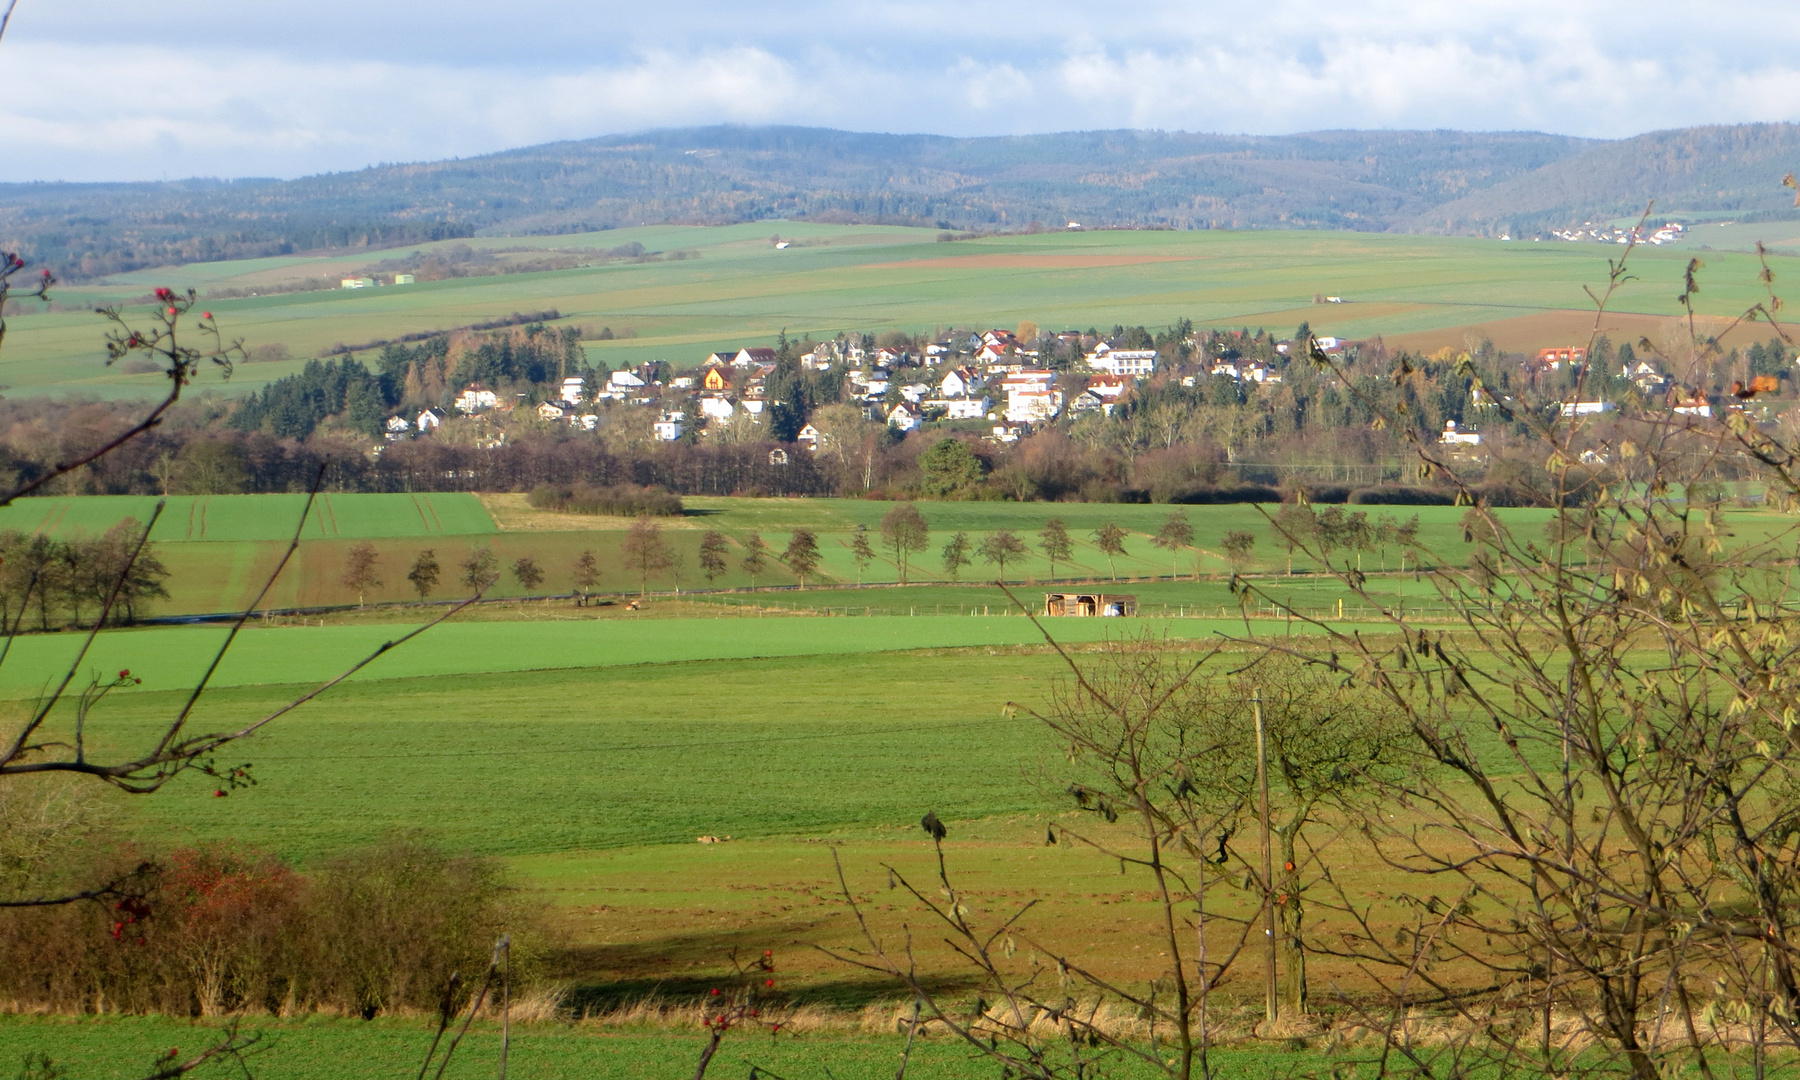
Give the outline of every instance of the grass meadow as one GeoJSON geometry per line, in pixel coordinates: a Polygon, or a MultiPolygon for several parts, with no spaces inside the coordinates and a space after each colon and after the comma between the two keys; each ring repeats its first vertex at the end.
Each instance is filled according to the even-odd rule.
{"type": "MultiPolygon", "coordinates": [[[[1030,930],[1107,977],[1140,983],[1161,973],[1149,883],[1080,847],[1044,845],[1047,823],[1106,827],[1070,808],[1063,751],[1025,710],[1045,703],[1066,670],[1027,618],[998,614],[1006,595],[990,583],[855,586],[845,541],[857,524],[875,526],[887,504],[852,501],[696,499],[665,535],[685,545],[712,527],[737,540],[754,528],[778,548],[795,527],[818,529],[837,583],[800,590],[657,595],[643,612],[542,601],[495,604],[437,628],[231,750],[222,764],[251,763],[256,784],[219,799],[203,776],[181,776],[155,797],[109,799],[128,832],[160,844],[231,840],[304,864],[397,831],[420,831],[448,847],[500,858],[559,934],[549,974],[573,1012],[704,992],[728,970],[731,952],[774,951],[783,988],[838,1018],[824,1029],[779,1042],[732,1040],[716,1075],[745,1074],[753,1062],[788,1077],[892,1075],[899,1042],[859,1025],[858,1010],[891,1008],[895,988],[868,981],[814,948],[850,944],[854,928],[837,891],[834,851],[877,928],[894,933],[918,912],[889,887],[886,867],[924,881],[936,865],[917,820],[929,809],[949,823],[951,866],[985,920],[1037,899],[1030,930]]],[[[438,527],[410,496],[333,496],[338,535],[304,540],[290,596],[329,596],[345,548],[362,535],[381,548],[390,577],[422,545],[446,555],[482,542],[509,559],[528,552],[554,568],[585,546],[611,553],[627,522],[535,514],[517,497],[432,496],[438,527]]],[[[1179,581],[1145,540],[1171,507],[923,503],[937,546],[954,530],[1035,532],[1054,513],[1080,536],[1111,520],[1133,529],[1130,591],[1157,617],[1049,621],[1078,657],[1109,635],[1166,634],[1197,653],[1227,634],[1283,635],[1305,629],[1276,619],[1199,617],[1234,605],[1220,577],[1179,581]]],[[[370,608],[303,625],[252,625],[233,648],[189,729],[223,730],[267,714],[419,621],[418,608],[370,608]]],[[[123,748],[172,714],[224,635],[220,626],[112,630],[98,635],[81,664],[83,675],[129,668],[146,683],[103,700],[87,720],[93,749],[123,748]]],[[[697,1028],[570,1022],[518,1027],[512,1067],[530,1076],[661,1077],[691,1069],[699,1044],[697,1028]]],[[[239,496],[181,503],[183,519],[204,512],[207,539],[158,533],[178,605],[240,589],[282,543],[257,530],[278,517],[291,529],[300,507],[293,498],[239,496]],[[204,587],[182,579],[212,566],[204,587]]],[[[422,1017],[268,1022],[279,1041],[254,1067],[259,1076],[327,1079],[414,1068],[429,1036],[422,1017]]],[[[200,1045],[206,1030],[183,1019],[0,1018],[0,1058],[42,1049],[70,1066],[72,1079],[121,1074],[170,1046],[200,1045]]],[[[0,709],[16,716],[83,644],[83,635],[58,633],[16,637],[0,671],[0,709]]],[[[1203,548],[1228,528],[1258,528],[1265,580],[1329,608],[1341,595],[1327,580],[1286,576],[1255,507],[1189,507],[1203,548]]],[[[98,531],[137,503],[31,499],[10,511],[12,527],[98,531]]],[[[1400,914],[1394,878],[1349,834],[1333,840],[1334,875],[1357,900],[1400,914]]],[[[928,1039],[908,1075],[952,1077],[986,1072],[957,1047],[928,1039]]],[[[1227,1050],[1222,1075],[1260,1078],[1298,1061],[1280,1050],[1227,1050]]],[[[1457,508],[1418,508],[1428,544],[1462,551],[1457,508]]],[[[495,1034],[483,1027],[453,1073],[492,1069],[495,1034]]],[[[1223,985],[1228,1009],[1256,998],[1259,971],[1251,965],[1223,985]]],[[[1247,915],[1258,897],[1226,881],[1212,910],[1247,915]]],[[[1357,986],[1358,970],[1321,957],[1317,985],[1357,986]]],[[[1777,516],[1734,511],[1741,536],[1777,526],[1777,516]]],[[[1395,572],[1375,581],[1418,602],[1425,586],[1395,572]]],[[[922,963],[953,967],[936,939],[921,942],[922,963]]],[[[1505,511],[1519,528],[1537,528],[1541,511],[1505,511]]],[[[1099,576],[1104,568],[1085,542],[1077,563],[1099,576]]],[[[49,735],[67,735],[68,710],[53,716],[49,735]]],[[[876,564],[867,577],[891,582],[892,567],[876,564]]],[[[611,567],[605,587],[631,586],[611,567]]]]}
{"type": "MultiPolygon", "coordinates": [[[[576,1025],[554,1027],[513,1027],[508,1071],[537,1080],[660,1080],[692,1074],[702,1040],[697,1032],[673,1037],[666,1031],[576,1025]]],[[[262,1080],[327,1080],[415,1074],[430,1036],[421,1023],[400,1021],[323,1020],[303,1023],[272,1022],[263,1028],[275,1049],[252,1059],[252,1071],[262,1080]]],[[[46,1052],[69,1067],[75,1080],[98,1076],[134,1076],[149,1072],[152,1060],[172,1047],[195,1050],[218,1029],[213,1024],[162,1019],[100,1019],[71,1022],[0,1020],[0,1060],[15,1061],[28,1051],[46,1052]]],[[[771,1075],[799,1080],[890,1080],[899,1066],[900,1044],[878,1035],[810,1032],[773,1038],[745,1033],[726,1041],[709,1075],[737,1078],[748,1075],[753,1064],[771,1075]]],[[[992,1072],[964,1047],[941,1038],[926,1038],[914,1047],[907,1075],[922,1080],[953,1080],[992,1072]]],[[[1225,1050],[1214,1054],[1215,1074],[1223,1080],[1265,1080],[1303,1062],[1309,1055],[1279,1050],[1225,1050]]],[[[484,1022],[470,1031],[445,1075],[446,1080],[492,1076],[499,1051],[500,1031],[484,1022]]],[[[1107,1075],[1129,1078],[1147,1074],[1121,1067],[1107,1075]]]]}
{"type": "MultiPolygon", "coordinates": [[[[636,240],[655,250],[692,250],[699,258],[422,283],[366,290],[289,293],[207,301],[225,330],[253,344],[287,344],[294,360],[241,366],[229,382],[203,376],[194,393],[237,394],[293,372],[322,349],[467,325],[522,311],[557,308],[568,323],[615,330],[616,340],[590,343],[590,359],[614,368],[658,359],[686,366],[719,347],[770,343],[778,332],[823,336],[896,327],[918,332],[942,325],[1010,327],[1027,318],[1043,326],[1167,325],[1184,316],[1202,325],[1267,327],[1285,333],[1305,319],[1321,334],[1460,347],[1467,327],[1513,350],[1586,339],[1594,323],[1580,286],[1604,282],[1611,246],[1332,232],[1098,232],[999,237],[945,244],[929,229],[765,222],[712,228],[663,226],[575,236],[473,240],[472,246],[610,247],[636,240]],[[1343,296],[1345,304],[1313,305],[1314,294],[1343,296]],[[795,242],[784,251],[768,243],[771,232],[795,242]]],[[[85,392],[116,399],[159,392],[157,374],[128,374],[104,364],[97,317],[75,311],[22,316],[11,324],[0,380],[12,394],[85,392]]],[[[300,278],[341,274],[414,248],[341,257],[255,260],[132,273],[107,284],[67,288],[59,296],[67,304],[122,302],[143,296],[151,286],[253,289],[300,278]]],[[[1607,325],[1616,339],[1635,340],[1674,315],[1687,251],[1644,248],[1633,255],[1639,277],[1622,287],[1607,325]]],[[[1761,299],[1753,255],[1709,251],[1704,290],[1697,298],[1703,317],[1730,317],[1761,299]]],[[[1777,274],[1786,274],[1791,255],[1772,256],[1777,274]]]]}
{"type": "MultiPolygon", "coordinates": [[[[1146,613],[1174,615],[1237,609],[1225,583],[1231,569],[1219,547],[1227,531],[1248,530],[1258,537],[1250,569],[1285,576],[1290,564],[1262,509],[1249,504],[1185,507],[1110,504],[920,503],[933,532],[929,550],[911,556],[907,590],[886,588],[899,582],[898,565],[880,543],[879,522],[892,503],[849,499],[688,498],[686,516],[657,521],[678,561],[675,569],[644,582],[626,569],[619,551],[630,520],[534,511],[521,494],[321,495],[301,527],[302,495],[170,497],[151,537],[169,573],[169,600],[156,602],[154,615],[175,616],[242,610],[274,571],[297,527],[302,543],[263,606],[285,608],[356,604],[360,598],[340,582],[348,550],[360,541],[375,544],[382,582],[365,596],[371,604],[418,601],[405,574],[421,550],[432,549],[443,570],[433,601],[467,595],[456,564],[478,548],[492,548],[503,571],[488,596],[516,600],[525,594],[506,569],[523,556],[533,558],[547,575],[537,594],[570,593],[574,564],[584,551],[594,551],[603,573],[597,591],[611,595],[704,591],[730,615],[744,608],[906,615],[999,612],[1011,604],[992,584],[999,568],[979,559],[950,581],[939,553],[955,532],[967,532],[973,544],[1000,528],[1014,531],[1031,547],[1031,555],[1006,565],[1006,580],[1030,593],[1040,581],[1084,582],[1139,595],[1146,613]],[[804,593],[776,556],[799,527],[816,532],[823,563],[804,593]],[[1184,513],[1196,530],[1195,546],[1176,554],[1153,547],[1150,537],[1176,511],[1184,513]],[[709,528],[730,540],[727,572],[710,582],[698,571],[699,538],[709,528]],[[1038,533],[1052,517],[1063,520],[1074,541],[1074,557],[1053,567],[1038,550],[1038,533]],[[772,548],[767,570],[753,578],[742,569],[743,541],[754,530],[772,548]],[[1126,554],[1110,560],[1094,546],[1093,532],[1109,522],[1127,529],[1126,554]],[[858,526],[869,530],[877,558],[859,568],[850,547],[858,526]],[[789,590],[777,597],[765,592],[720,593],[773,586],[789,590]]],[[[64,537],[99,534],[126,517],[147,521],[157,500],[148,496],[34,498],[0,510],[0,527],[64,537]]],[[[1458,563],[1466,550],[1459,523],[1465,511],[1454,507],[1367,507],[1370,516],[1420,517],[1420,545],[1435,558],[1458,563]]],[[[1306,580],[1312,566],[1303,557],[1291,565],[1300,575],[1279,585],[1322,613],[1341,595],[1331,583],[1306,580]]],[[[1375,588],[1426,599],[1426,590],[1402,575],[1377,577],[1375,588]]],[[[1401,570],[1399,548],[1391,547],[1363,556],[1369,572],[1401,570]]],[[[1546,510],[1502,510],[1521,529],[1540,529],[1546,510]]],[[[1746,528],[1759,528],[1759,515],[1747,514],[1746,528]]],[[[554,615],[571,620],[598,611],[554,615]]]]}

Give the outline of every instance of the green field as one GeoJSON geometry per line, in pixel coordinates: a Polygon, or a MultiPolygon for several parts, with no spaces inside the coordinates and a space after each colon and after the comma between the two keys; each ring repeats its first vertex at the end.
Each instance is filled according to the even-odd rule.
{"type": "MultiPolygon", "coordinates": [[[[891,1000],[896,988],[867,980],[811,948],[851,940],[831,861],[836,848],[855,889],[879,892],[886,864],[928,875],[933,855],[916,823],[930,809],[951,825],[951,857],[986,914],[1027,897],[1046,900],[1031,928],[1112,977],[1141,981],[1158,974],[1147,885],[1091,850],[1043,845],[1046,822],[1072,820],[1063,748],[1024,710],[1044,704],[1066,671],[1029,619],[998,613],[1005,595],[992,585],[928,583],[654,598],[643,613],[543,601],[495,606],[438,627],[222,755],[220,764],[251,763],[256,784],[220,799],[204,775],[184,774],[151,798],[107,797],[128,834],[157,846],[221,840],[271,851],[302,865],[398,831],[420,830],[444,846],[501,858],[529,897],[545,902],[557,940],[553,979],[583,1001],[691,991],[726,969],[732,948],[779,950],[784,987],[833,1007],[891,1000]]],[[[1132,528],[1133,573],[1166,575],[1119,585],[1162,618],[1047,620],[1078,656],[1109,635],[1165,634],[1196,650],[1229,635],[1305,632],[1281,619],[1203,617],[1233,605],[1222,580],[1169,580],[1167,556],[1144,545],[1170,506],[922,504],[939,544],[951,530],[1033,532],[1053,513],[1080,534],[1111,520],[1132,528]]],[[[306,540],[292,571],[292,595],[327,595],[354,535],[373,536],[393,569],[417,547],[492,543],[503,558],[614,550],[625,521],[535,514],[517,498],[431,497],[440,520],[465,522],[463,534],[432,532],[410,496],[333,496],[339,536],[306,540]]],[[[227,657],[188,730],[229,730],[270,712],[418,622],[417,608],[336,615],[324,625],[252,625],[227,657]]],[[[173,713],[225,633],[207,626],[113,630],[97,635],[81,676],[130,668],[145,684],[107,696],[86,718],[93,753],[127,752],[173,713]]],[[[567,1024],[525,1028],[514,1060],[520,1076],[669,1076],[692,1064],[694,1033],[567,1024]]],[[[280,1047],[256,1065],[258,1075],[319,1078],[403,1071],[423,1048],[421,1022],[282,1022],[280,1047]]],[[[195,1043],[204,1033],[185,1023],[158,1019],[90,1022],[0,1018],[0,1055],[42,1048],[71,1064],[71,1080],[116,1073],[154,1048],[195,1043]]],[[[666,534],[689,546],[710,526],[736,539],[757,528],[778,547],[796,527],[818,529],[840,577],[856,573],[839,541],[889,508],[856,500],[697,499],[666,534]]],[[[179,576],[219,566],[208,587],[220,596],[283,543],[254,531],[262,519],[298,520],[296,498],[237,496],[181,504],[237,538],[159,540],[179,597],[200,595],[179,576]]],[[[773,1048],[759,1063],[791,1076],[890,1075],[897,1046],[888,1037],[817,1033],[773,1048]]],[[[0,670],[0,696],[13,716],[70,661],[84,636],[62,633],[16,637],[0,670]]],[[[37,499],[13,508],[22,528],[95,531],[141,503],[37,499]]],[[[1340,851],[1338,881],[1372,902],[1390,885],[1378,860],[1340,851]]],[[[1262,520],[1254,506],[1189,507],[1202,542],[1262,520]]],[[[1264,582],[1327,610],[1343,595],[1328,578],[1267,576],[1264,582]]],[[[1460,508],[1419,508],[1427,542],[1461,552],[1460,508]]],[[[912,1076],[965,1076],[973,1068],[964,1052],[935,1041],[912,1076]]],[[[1233,1064],[1249,1080],[1292,1062],[1276,1053],[1247,1052],[1233,1064]]],[[[1786,520],[1763,512],[1733,512],[1739,536],[1756,536],[1786,520]]],[[[1419,603],[1430,586],[1395,573],[1374,581],[1419,603]]],[[[1249,911],[1255,899],[1226,881],[1215,910],[1249,911]]],[[[482,1033],[464,1067],[491,1066],[492,1033],[482,1033]]],[[[74,717],[66,705],[43,734],[67,739],[74,717]]],[[[1544,511],[1505,511],[1517,528],[1536,530],[1544,511]]],[[[1259,555],[1271,571],[1285,562],[1260,529],[1259,555]]],[[[1320,984],[1359,974],[1321,958],[1320,984]]],[[[736,1043],[717,1076],[749,1072],[736,1043]]],[[[923,945],[927,964],[949,963],[935,942],[923,945]]],[[[906,917],[887,893],[881,918],[906,917]]],[[[1079,562],[1100,571],[1090,545],[1079,562]]]]}
{"type": "MultiPolygon", "coordinates": [[[[1005,647],[1042,641],[1029,619],[997,613],[985,616],[885,616],[837,618],[626,618],[593,620],[446,622],[417,645],[383,656],[357,677],[369,680],[430,678],[469,673],[492,673],[789,656],[854,654],[930,648],[1005,647]]],[[[218,686],[321,682],[411,627],[355,624],[308,627],[249,628],[242,632],[213,681],[218,686]]],[[[221,626],[108,631],[98,636],[82,667],[105,673],[126,667],[145,679],[144,690],[169,689],[193,684],[228,632],[221,626]]],[[[84,642],[83,636],[71,634],[20,636],[0,672],[0,694],[23,697],[38,690],[43,672],[62,670],[84,642]]],[[[1243,626],[1228,619],[1067,619],[1056,624],[1057,638],[1080,643],[1147,629],[1184,638],[1202,638],[1243,626]]]]}
{"type": "MultiPolygon", "coordinates": [[[[287,541],[293,538],[308,497],[303,494],[268,494],[247,496],[99,496],[30,498],[0,508],[0,528],[65,538],[75,534],[97,535],[126,517],[148,522],[159,500],[165,506],[150,539],[158,543],[201,542],[213,543],[287,541]]],[[[495,532],[494,522],[474,495],[451,493],[325,495],[316,498],[300,535],[304,539],[359,539],[478,535],[495,532]]]]}
{"type": "MultiPolygon", "coordinates": [[[[655,227],[576,236],[474,240],[475,246],[608,247],[638,239],[652,250],[695,250],[695,259],[433,282],[377,289],[294,293],[208,302],[228,334],[291,347],[293,361],[242,366],[229,384],[206,375],[196,392],[240,393],[292,372],[320,349],[466,325],[522,311],[557,308],[570,323],[632,335],[589,345],[593,361],[615,367],[663,358],[684,367],[718,347],[770,342],[783,327],[792,335],[945,326],[1011,326],[1026,318],[1046,327],[1162,326],[1186,316],[1205,326],[1264,325],[1283,333],[1309,319],[1315,331],[1350,338],[1415,335],[1488,324],[1509,349],[1583,339],[1592,320],[1580,287],[1604,282],[1611,246],[1332,232],[1101,232],[1002,237],[945,244],[931,230],[765,222],[714,228],[655,227]],[[773,230],[797,244],[779,252],[767,240],[773,230]],[[1346,297],[1346,304],[1312,305],[1320,293],[1346,297]]],[[[98,318],[68,311],[14,319],[0,364],[0,380],[12,394],[81,391],[111,397],[140,397],[158,390],[155,374],[128,375],[103,365],[98,318]]],[[[114,285],[71,288],[61,294],[65,303],[110,302],[142,296],[149,285],[247,288],[348,270],[404,251],[328,259],[259,260],[134,273],[114,285]]],[[[1688,252],[1644,248],[1633,255],[1639,276],[1616,296],[1613,309],[1625,315],[1673,316],[1688,252]]],[[[1754,256],[1711,251],[1698,303],[1703,315],[1731,316],[1762,299],[1754,256]]],[[[1777,276],[1788,273],[1791,256],[1775,256],[1777,276]]],[[[1614,336],[1639,334],[1630,323],[1614,336]]]]}
{"type": "MultiPolygon", "coordinates": [[[[658,593],[795,585],[795,579],[776,559],[755,579],[742,570],[743,539],[756,530],[778,555],[797,527],[817,533],[823,562],[810,589],[774,598],[764,593],[721,596],[720,603],[876,614],[959,614],[1010,606],[1004,594],[988,585],[999,568],[977,559],[952,586],[943,571],[940,549],[959,530],[976,543],[989,532],[1010,528],[1032,548],[1030,556],[1007,564],[1005,576],[1028,594],[1051,577],[1052,565],[1037,551],[1038,533],[1052,517],[1063,519],[1075,543],[1074,558],[1054,567],[1057,582],[1087,581],[1140,596],[1146,613],[1171,614],[1236,607],[1223,577],[1231,571],[1219,547],[1226,532],[1246,529],[1259,537],[1251,568],[1266,574],[1284,574],[1289,565],[1263,510],[1250,504],[1185,507],[1110,504],[920,503],[933,532],[930,550],[912,557],[908,590],[843,588],[897,584],[898,568],[879,542],[879,522],[892,503],[849,499],[694,498],[685,517],[660,520],[679,568],[648,583],[658,593]],[[710,582],[697,571],[699,538],[710,528],[731,540],[728,572],[710,582]],[[1184,512],[1196,530],[1195,547],[1176,555],[1153,547],[1150,536],[1175,512],[1184,512]],[[1110,561],[1094,546],[1093,531],[1108,522],[1127,529],[1126,554],[1110,561]],[[859,568],[849,547],[858,525],[868,529],[879,557],[859,568]]],[[[620,552],[628,520],[537,513],[519,496],[333,494],[319,497],[301,533],[301,547],[263,605],[274,608],[344,605],[359,599],[338,581],[350,546],[368,539],[380,553],[383,584],[367,594],[370,603],[417,600],[404,574],[421,549],[431,548],[444,569],[434,600],[466,594],[455,564],[476,548],[491,547],[503,569],[528,556],[546,571],[539,593],[569,593],[573,566],[583,551],[594,550],[602,570],[601,593],[636,593],[641,582],[624,567],[620,552]]],[[[152,536],[169,573],[170,600],[157,602],[153,615],[187,615],[237,610],[248,604],[275,568],[298,524],[304,496],[295,495],[171,497],[152,536]]],[[[147,520],[157,500],[147,497],[30,498],[0,511],[0,527],[64,537],[99,534],[127,516],[147,520]]],[[[1460,562],[1466,550],[1459,523],[1465,511],[1454,507],[1366,507],[1370,516],[1420,517],[1420,545],[1441,561],[1460,562]]],[[[1343,594],[1334,583],[1297,578],[1274,586],[1295,592],[1296,601],[1322,610],[1343,594]]],[[[1426,597],[1431,590],[1400,576],[1376,579],[1372,589],[1426,597]]],[[[1398,570],[1401,551],[1393,547],[1363,556],[1368,571],[1398,570]]],[[[1539,529],[1548,511],[1506,510],[1500,513],[1523,530],[1539,529]]],[[[505,572],[488,594],[497,598],[519,598],[523,591],[505,572]]],[[[1751,513],[1739,516],[1750,529],[1777,518],[1751,513]]],[[[1301,557],[1293,569],[1314,569],[1301,557]]]]}
{"type": "MultiPolygon", "coordinates": [[[[700,1030],[656,1031],[589,1026],[515,1026],[508,1057],[510,1074],[540,1080],[656,1080],[691,1075],[704,1039],[700,1030]]],[[[337,1080],[341,1077],[406,1076],[416,1073],[431,1037],[423,1022],[329,1020],[305,1023],[272,1022],[263,1029],[276,1048],[251,1060],[254,1075],[265,1080],[337,1080]]],[[[28,1052],[44,1052],[68,1066],[70,1080],[145,1074],[152,1060],[174,1046],[193,1053],[217,1030],[216,1026],[161,1019],[67,1022],[16,1018],[0,1021],[0,1060],[11,1066],[28,1052]]],[[[768,1035],[740,1034],[725,1042],[709,1075],[737,1080],[754,1065],[791,1080],[823,1080],[828,1074],[841,1080],[892,1080],[903,1044],[893,1037],[808,1033],[771,1039],[768,1035]]],[[[950,1080],[993,1073],[992,1067],[974,1060],[966,1047],[943,1037],[923,1039],[915,1046],[907,1075],[922,1080],[950,1080]]],[[[1262,1080],[1305,1064],[1324,1064],[1321,1056],[1282,1050],[1236,1049],[1215,1052],[1213,1063],[1221,1080],[1262,1080]]],[[[444,1076],[449,1080],[493,1076],[501,1037],[494,1026],[482,1023],[469,1034],[444,1076]]],[[[1123,1066],[1107,1074],[1127,1078],[1149,1074],[1123,1066]]],[[[226,1075],[215,1067],[197,1075],[226,1075]]]]}

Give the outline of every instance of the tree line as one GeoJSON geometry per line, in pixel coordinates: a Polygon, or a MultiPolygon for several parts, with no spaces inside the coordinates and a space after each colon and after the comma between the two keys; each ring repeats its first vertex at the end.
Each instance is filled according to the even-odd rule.
{"type": "Polygon", "coordinates": [[[67,625],[82,628],[93,626],[105,611],[108,625],[127,625],[146,614],[152,601],[169,597],[164,584],[170,573],[144,538],[144,528],[135,518],[126,518],[98,537],[76,536],[66,540],[11,530],[0,532],[0,626],[11,632],[33,625],[41,631],[67,625]]]}

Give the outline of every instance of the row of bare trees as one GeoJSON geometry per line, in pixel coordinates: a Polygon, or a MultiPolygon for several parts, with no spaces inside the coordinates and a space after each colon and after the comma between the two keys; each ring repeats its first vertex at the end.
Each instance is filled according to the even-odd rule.
{"type": "Polygon", "coordinates": [[[44,534],[27,535],[14,531],[0,532],[0,624],[11,632],[33,623],[42,631],[60,625],[95,626],[104,610],[111,624],[126,624],[136,621],[154,599],[167,598],[167,570],[144,539],[144,527],[129,517],[98,537],[75,536],[63,541],[44,534]]]}

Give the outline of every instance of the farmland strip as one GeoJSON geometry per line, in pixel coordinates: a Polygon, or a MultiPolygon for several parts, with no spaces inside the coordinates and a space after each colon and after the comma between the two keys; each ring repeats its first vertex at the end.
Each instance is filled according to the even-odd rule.
{"type": "MultiPolygon", "coordinates": [[[[745,747],[781,743],[855,738],[929,731],[945,731],[982,727],[987,721],[962,720],[942,723],[854,729],[842,731],[732,739],[709,739],[703,742],[673,743],[640,743],[572,749],[567,747],[532,749],[480,749],[463,751],[407,752],[407,759],[479,757],[511,757],[544,754],[563,756],[579,754],[608,754],[652,751],[709,750],[722,747],[745,747]]],[[[367,753],[341,755],[315,754],[287,757],[276,754],[262,754],[263,759],[277,761],[367,760],[367,753]]]]}

